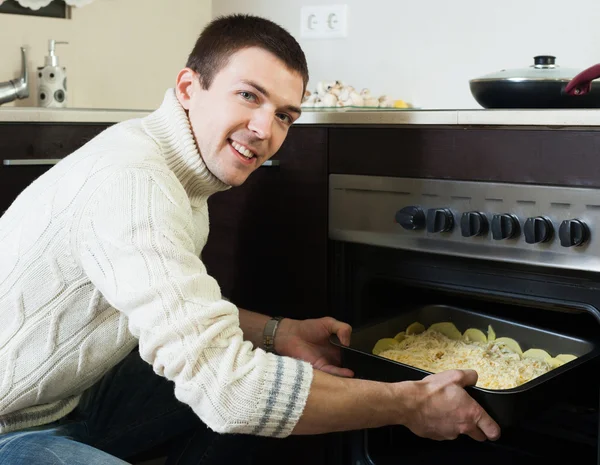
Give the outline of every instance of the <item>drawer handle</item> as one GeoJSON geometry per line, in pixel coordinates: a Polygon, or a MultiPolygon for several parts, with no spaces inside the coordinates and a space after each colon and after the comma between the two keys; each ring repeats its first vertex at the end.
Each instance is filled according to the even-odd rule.
{"type": "Polygon", "coordinates": [[[27,165],[53,165],[58,163],[62,159],[5,159],[2,164],[6,166],[27,165]]]}
{"type": "MultiPolygon", "coordinates": [[[[62,159],[6,159],[2,161],[5,166],[26,165],[53,165],[58,163],[62,159]]],[[[271,166],[280,166],[280,160],[267,160],[261,165],[266,167],[271,166]]]]}

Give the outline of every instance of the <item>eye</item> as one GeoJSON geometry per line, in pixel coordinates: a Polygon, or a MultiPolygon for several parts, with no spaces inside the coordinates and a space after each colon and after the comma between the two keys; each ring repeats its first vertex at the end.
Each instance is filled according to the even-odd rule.
{"type": "Polygon", "coordinates": [[[278,113],[277,116],[281,121],[287,124],[291,124],[293,120],[292,119],[288,114],[282,113],[278,113]]]}
{"type": "Polygon", "coordinates": [[[255,102],[257,99],[256,95],[253,94],[253,93],[246,91],[243,91],[239,92],[239,94],[243,99],[248,101],[251,102],[255,102]]]}

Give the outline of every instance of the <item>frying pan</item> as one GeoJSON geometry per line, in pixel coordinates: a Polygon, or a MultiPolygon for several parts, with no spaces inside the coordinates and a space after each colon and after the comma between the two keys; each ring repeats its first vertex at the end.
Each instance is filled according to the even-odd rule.
{"type": "Polygon", "coordinates": [[[527,68],[519,69],[505,69],[469,81],[471,93],[475,99],[482,107],[490,109],[544,109],[577,108],[600,108],[600,82],[594,80],[600,78],[600,64],[594,65],[582,71],[566,68],[562,68],[556,64],[556,57],[548,55],[534,56],[534,64],[527,68]]]}

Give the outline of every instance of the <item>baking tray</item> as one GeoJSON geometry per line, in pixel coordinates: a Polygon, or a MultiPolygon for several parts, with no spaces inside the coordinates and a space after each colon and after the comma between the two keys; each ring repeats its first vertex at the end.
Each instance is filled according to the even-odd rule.
{"type": "Polygon", "coordinates": [[[595,377],[594,370],[589,371],[600,351],[599,345],[594,341],[582,339],[574,336],[466,309],[443,305],[428,305],[404,312],[396,317],[379,322],[363,328],[353,329],[350,347],[343,346],[335,335],[330,338],[331,342],[342,349],[342,366],[352,369],[358,378],[389,382],[397,382],[409,380],[418,380],[428,376],[430,372],[372,354],[372,348],[379,339],[392,337],[412,323],[418,321],[427,327],[436,322],[452,321],[462,333],[469,328],[478,328],[486,333],[488,325],[492,325],[498,337],[510,337],[516,340],[524,351],[530,348],[542,348],[554,356],[560,353],[569,353],[577,356],[578,358],[515,388],[503,390],[493,390],[472,386],[466,388],[470,395],[503,427],[512,426],[525,416],[530,416],[543,409],[553,400],[559,401],[575,393],[580,382],[591,382],[595,377]]]}

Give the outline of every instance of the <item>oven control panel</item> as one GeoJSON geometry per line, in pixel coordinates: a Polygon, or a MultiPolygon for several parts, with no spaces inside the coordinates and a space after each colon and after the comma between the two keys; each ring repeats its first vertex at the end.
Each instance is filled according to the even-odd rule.
{"type": "Polygon", "coordinates": [[[427,252],[600,272],[600,241],[595,241],[594,232],[600,225],[600,189],[445,180],[332,174],[330,178],[329,235],[330,239],[427,252]]]}

